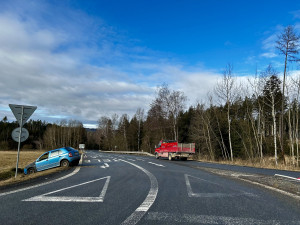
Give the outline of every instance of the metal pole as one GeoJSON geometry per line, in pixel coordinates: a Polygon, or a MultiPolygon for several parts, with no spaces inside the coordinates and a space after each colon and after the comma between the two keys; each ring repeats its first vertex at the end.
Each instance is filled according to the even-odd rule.
{"type": "Polygon", "coordinates": [[[16,168],[15,175],[15,179],[17,176],[18,171],[19,155],[20,149],[21,137],[22,133],[23,119],[24,110],[24,106],[22,106],[21,121],[19,135],[18,149],[17,158],[16,168]]]}

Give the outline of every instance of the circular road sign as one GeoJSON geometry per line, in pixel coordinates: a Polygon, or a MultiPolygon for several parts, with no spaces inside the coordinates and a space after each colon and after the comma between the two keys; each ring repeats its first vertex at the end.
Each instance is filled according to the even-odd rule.
{"type": "MultiPolygon", "coordinates": [[[[20,127],[16,128],[12,131],[12,139],[17,142],[19,142],[19,139],[20,127]]],[[[27,129],[26,128],[22,128],[21,141],[22,142],[23,142],[28,139],[29,135],[29,133],[27,129]]]]}

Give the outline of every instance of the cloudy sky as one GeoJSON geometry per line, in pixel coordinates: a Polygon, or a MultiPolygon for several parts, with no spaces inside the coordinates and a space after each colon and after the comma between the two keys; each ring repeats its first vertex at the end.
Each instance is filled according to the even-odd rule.
{"type": "MultiPolygon", "coordinates": [[[[233,64],[235,77],[248,77],[253,75],[257,69],[264,70],[269,63],[282,72],[283,59],[274,48],[277,36],[286,25],[294,25],[297,31],[300,32],[300,1],[285,0],[283,5],[281,0],[240,1],[226,0],[125,0],[76,0],[14,0],[10,1],[0,0],[0,120],[6,115],[10,121],[15,120],[7,104],[33,105],[38,107],[32,118],[53,122],[63,119],[76,119],[81,121],[88,127],[95,125],[100,117],[126,113],[132,116],[139,107],[147,110],[154,97],[157,86],[167,83],[171,89],[183,91],[189,100],[188,105],[193,105],[198,101],[202,101],[220,78],[227,63],[233,64]]],[[[295,66],[289,70],[299,69],[295,66]]]]}

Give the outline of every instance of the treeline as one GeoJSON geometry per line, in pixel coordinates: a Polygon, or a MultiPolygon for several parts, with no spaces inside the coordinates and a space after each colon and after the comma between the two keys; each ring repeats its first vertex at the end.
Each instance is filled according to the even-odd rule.
{"type": "MultiPolygon", "coordinates": [[[[68,120],[70,121],[62,120],[56,124],[49,123],[40,121],[29,120],[24,126],[29,132],[29,138],[21,144],[22,149],[53,149],[65,146],[74,146],[78,149],[79,143],[85,143],[87,138],[86,131],[81,122],[76,120],[68,120]]],[[[13,150],[17,149],[18,142],[13,141],[11,135],[12,131],[20,125],[16,122],[8,122],[7,117],[4,117],[0,122],[0,150],[13,150]]]]}

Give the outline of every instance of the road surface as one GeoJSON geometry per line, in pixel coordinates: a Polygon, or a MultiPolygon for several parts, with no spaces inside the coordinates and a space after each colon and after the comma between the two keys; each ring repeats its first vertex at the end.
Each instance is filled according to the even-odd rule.
{"type": "MultiPolygon", "coordinates": [[[[111,154],[94,151],[86,151],[83,160],[82,165],[51,177],[0,191],[0,218],[1,224],[144,224],[280,224],[300,224],[300,200],[245,182],[213,174],[200,169],[203,167],[211,167],[272,175],[279,172],[274,170],[268,170],[227,166],[188,161],[179,161],[157,160],[153,157],[111,154]]],[[[285,172],[285,175],[300,176],[299,173],[285,172]]]]}

